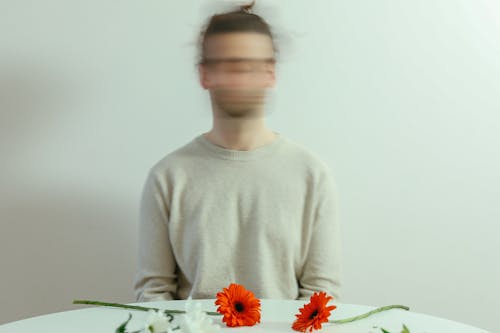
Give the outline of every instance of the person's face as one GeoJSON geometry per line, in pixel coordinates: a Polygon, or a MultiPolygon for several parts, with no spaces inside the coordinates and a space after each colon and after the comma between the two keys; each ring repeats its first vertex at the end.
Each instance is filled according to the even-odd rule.
{"type": "Polygon", "coordinates": [[[213,35],[207,38],[204,53],[204,61],[199,65],[200,82],[203,88],[209,90],[212,101],[225,116],[235,118],[259,116],[266,98],[266,89],[275,86],[275,69],[273,44],[270,37],[264,34],[245,32],[241,33],[224,33],[213,35]]]}

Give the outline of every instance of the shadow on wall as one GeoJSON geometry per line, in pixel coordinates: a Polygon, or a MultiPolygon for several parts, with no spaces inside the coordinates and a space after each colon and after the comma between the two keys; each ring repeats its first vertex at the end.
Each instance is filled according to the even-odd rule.
{"type": "Polygon", "coordinates": [[[1,293],[8,306],[4,306],[0,315],[0,323],[63,310],[81,308],[71,304],[73,299],[83,298],[100,299],[119,302],[133,302],[132,281],[135,265],[135,251],[128,226],[135,224],[135,220],[125,208],[127,204],[95,193],[83,193],[77,189],[15,189],[3,187],[0,194],[2,230],[0,237],[0,251],[2,259],[2,276],[1,293]]]}
{"type": "MultiPolygon", "coordinates": [[[[8,151],[15,155],[24,149],[28,149],[36,143],[38,139],[49,133],[59,119],[65,116],[64,110],[68,110],[77,97],[73,92],[78,90],[66,79],[51,68],[38,64],[18,62],[3,62],[0,66],[0,152],[8,151]]],[[[2,161],[6,156],[2,154],[2,161]]]]}
{"type": "Polygon", "coordinates": [[[31,154],[42,147],[39,142],[53,130],[75,101],[75,95],[71,96],[77,89],[40,66],[3,66],[0,70],[0,197],[0,258],[2,274],[0,293],[4,301],[0,315],[0,324],[38,315],[82,307],[72,305],[72,299],[83,298],[100,299],[119,302],[133,302],[132,282],[135,266],[135,235],[129,231],[135,228],[136,214],[130,202],[120,197],[113,197],[84,189],[50,182],[37,170],[36,159],[31,154]]]}

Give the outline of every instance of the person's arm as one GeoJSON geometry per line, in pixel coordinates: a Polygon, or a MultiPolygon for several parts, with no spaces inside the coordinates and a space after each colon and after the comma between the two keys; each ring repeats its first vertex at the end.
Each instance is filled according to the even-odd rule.
{"type": "Polygon", "coordinates": [[[168,236],[168,230],[169,202],[167,186],[160,178],[156,176],[153,168],[150,172],[143,188],[140,209],[140,215],[139,224],[137,270],[134,283],[135,296],[138,302],[148,301],[167,300],[174,299],[177,287],[177,281],[175,271],[176,267],[176,263],[168,236]]]}
{"type": "Polygon", "coordinates": [[[315,190],[317,194],[311,236],[308,248],[304,249],[306,258],[301,275],[299,279],[299,299],[307,299],[315,292],[323,291],[334,297],[334,300],[338,300],[340,294],[342,276],[341,253],[341,244],[340,229],[338,219],[336,196],[336,190],[333,178],[329,170],[326,170],[319,181],[315,190]]]}

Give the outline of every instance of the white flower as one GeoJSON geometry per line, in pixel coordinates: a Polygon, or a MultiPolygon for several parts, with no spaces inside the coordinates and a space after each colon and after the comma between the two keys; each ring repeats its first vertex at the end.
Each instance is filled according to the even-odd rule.
{"type": "Polygon", "coordinates": [[[198,302],[194,304],[194,306],[190,296],[186,301],[185,308],[186,313],[181,316],[180,324],[180,328],[182,333],[216,333],[220,331],[220,326],[213,323],[211,317],[210,319],[205,312],[201,310],[201,303],[198,302]]]}
{"type": "Polygon", "coordinates": [[[168,333],[172,332],[172,326],[167,316],[164,312],[153,310],[149,310],[149,315],[146,322],[145,331],[152,333],[163,333],[168,332],[168,333]]]}

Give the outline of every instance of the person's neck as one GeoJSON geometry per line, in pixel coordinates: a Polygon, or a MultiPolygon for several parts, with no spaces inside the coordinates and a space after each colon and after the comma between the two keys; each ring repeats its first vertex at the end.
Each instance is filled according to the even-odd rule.
{"type": "Polygon", "coordinates": [[[262,119],[242,120],[228,119],[220,122],[215,121],[212,130],[204,134],[205,138],[214,144],[227,149],[245,151],[252,150],[270,143],[276,139],[277,133],[266,127],[262,119]]]}

